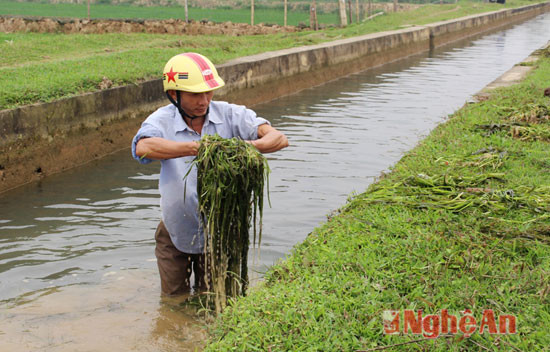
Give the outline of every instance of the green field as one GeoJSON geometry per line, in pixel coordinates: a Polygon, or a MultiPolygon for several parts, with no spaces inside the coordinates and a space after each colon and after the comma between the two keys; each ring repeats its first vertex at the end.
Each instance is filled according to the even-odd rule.
{"type": "MultiPolygon", "coordinates": [[[[200,36],[148,34],[141,33],[113,34],[0,33],[0,110],[38,102],[45,102],[82,93],[96,91],[104,77],[112,81],[115,86],[134,83],[160,77],[165,63],[172,56],[185,51],[197,51],[211,58],[214,63],[219,64],[235,58],[262,52],[306,45],[381,31],[397,29],[403,26],[418,25],[500,9],[501,5],[460,0],[457,4],[443,5],[427,5],[413,11],[387,14],[364,23],[351,25],[346,28],[330,28],[318,31],[307,31],[270,35],[236,36],[209,35],[200,36]]],[[[515,7],[535,3],[527,0],[508,0],[506,6],[515,7]]]]}
{"type": "MultiPolygon", "coordinates": [[[[164,7],[158,6],[144,7],[124,5],[91,4],[90,17],[100,19],[110,18],[133,19],[185,19],[184,7],[168,6],[164,7]]],[[[2,1],[0,9],[0,15],[44,16],[49,17],[82,18],[87,18],[87,4],[59,4],[6,1],[2,1]]],[[[215,10],[189,7],[189,19],[200,21],[205,20],[219,22],[250,23],[251,18],[250,9],[233,9],[219,8],[215,10]]],[[[266,23],[284,25],[283,10],[260,8],[255,10],[255,23],[266,23]]],[[[296,26],[300,23],[309,24],[309,12],[301,11],[289,11],[287,15],[287,24],[296,26]]],[[[329,24],[334,24],[338,23],[337,13],[332,14],[318,14],[318,23],[329,24]]]]}
{"type": "MultiPolygon", "coordinates": [[[[415,148],[405,155],[389,174],[385,175],[365,192],[350,199],[340,212],[310,234],[305,241],[296,247],[286,260],[273,266],[267,273],[265,282],[224,312],[211,331],[211,339],[205,351],[424,351],[548,351],[550,344],[550,150],[550,101],[542,95],[550,74],[550,50],[547,58],[538,62],[536,71],[521,85],[499,91],[487,101],[466,106],[437,128],[415,148]],[[423,315],[438,314],[445,308],[460,321],[464,310],[470,309],[477,322],[475,331],[469,338],[460,332],[431,339],[421,334],[404,333],[404,309],[423,310],[423,315]],[[491,334],[487,324],[482,335],[478,330],[483,323],[482,312],[487,309],[493,310],[499,328],[504,325],[497,318],[503,315],[516,316],[516,333],[491,334]],[[401,311],[400,335],[383,334],[383,313],[387,310],[401,311]]],[[[424,333],[433,337],[439,334],[430,325],[424,325],[424,333]]]]}

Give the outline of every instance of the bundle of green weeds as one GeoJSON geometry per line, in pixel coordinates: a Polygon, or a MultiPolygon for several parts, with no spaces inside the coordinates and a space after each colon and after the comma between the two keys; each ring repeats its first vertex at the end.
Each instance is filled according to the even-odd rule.
{"type": "Polygon", "coordinates": [[[478,208],[487,214],[497,215],[506,211],[511,208],[522,209],[536,215],[531,221],[540,221],[548,218],[550,211],[550,186],[534,187],[518,186],[514,189],[501,189],[487,185],[489,180],[498,180],[504,177],[504,173],[484,173],[473,176],[461,176],[449,174],[442,174],[428,175],[422,174],[410,175],[403,180],[392,185],[374,185],[370,191],[360,197],[359,201],[369,203],[399,204],[419,208],[440,208],[455,212],[461,212],[468,208],[478,208]]]}
{"type": "MultiPolygon", "coordinates": [[[[535,187],[512,185],[502,188],[502,184],[506,184],[504,172],[497,172],[510,155],[507,151],[491,147],[481,149],[466,156],[448,156],[435,161],[446,169],[445,173],[435,173],[430,175],[413,173],[393,184],[382,183],[375,185],[366,193],[356,200],[365,203],[399,204],[416,208],[439,208],[454,212],[461,212],[467,209],[478,209],[484,214],[498,220],[515,222],[515,220],[505,219],[499,216],[510,209],[516,209],[531,214],[531,218],[523,223],[537,223],[547,221],[550,217],[550,187],[546,185],[535,187]],[[477,171],[474,176],[466,176],[464,171],[472,168],[477,171]]],[[[475,125],[475,130],[483,130],[485,137],[506,130],[510,137],[524,141],[550,141],[550,107],[545,104],[529,103],[518,106],[496,106],[499,115],[503,117],[503,122],[475,125]]]]}
{"type": "Polygon", "coordinates": [[[248,281],[247,260],[249,245],[249,232],[252,221],[254,236],[253,244],[261,243],[261,224],[263,204],[263,190],[269,171],[266,158],[252,145],[240,139],[224,139],[217,135],[211,136],[202,137],[197,157],[194,162],[197,168],[197,187],[199,202],[199,209],[202,219],[206,238],[205,243],[206,265],[209,278],[207,282],[211,307],[212,299],[217,313],[221,312],[227,304],[227,299],[245,293],[248,281]],[[257,220],[259,221],[259,233],[256,229],[257,220]]]}

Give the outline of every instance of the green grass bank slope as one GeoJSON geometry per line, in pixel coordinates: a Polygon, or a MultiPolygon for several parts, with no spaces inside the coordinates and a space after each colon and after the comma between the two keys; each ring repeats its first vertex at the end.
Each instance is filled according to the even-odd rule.
{"type": "MultiPolygon", "coordinates": [[[[346,28],[332,28],[319,31],[308,31],[272,35],[240,36],[233,37],[220,35],[195,36],[135,33],[105,34],[8,33],[0,33],[0,109],[7,109],[39,102],[47,102],[62,98],[99,90],[106,87],[126,85],[160,77],[165,63],[172,56],[185,51],[196,51],[208,56],[216,65],[235,58],[270,51],[319,43],[371,33],[397,29],[404,26],[419,25],[502,9],[500,4],[482,3],[466,0],[460,0],[457,4],[427,5],[412,11],[387,14],[364,23],[351,25],[346,28]]],[[[505,7],[517,7],[542,2],[537,0],[508,0],[505,7]]]]}
{"type": "Polygon", "coordinates": [[[550,85],[550,51],[536,64],[537,68],[521,84],[496,91],[488,100],[465,106],[437,128],[364,193],[354,197],[323,225],[313,231],[302,244],[297,245],[289,257],[269,270],[265,282],[228,308],[212,328],[210,341],[205,351],[374,351],[547,351],[550,341],[550,98],[543,96],[543,90],[550,85]],[[463,310],[470,309],[477,322],[477,330],[469,338],[460,332],[432,339],[412,334],[384,335],[382,313],[387,310],[401,311],[401,332],[404,309],[423,310],[424,315],[439,314],[444,308],[461,320],[463,310]],[[485,325],[483,334],[478,333],[485,309],[493,309],[498,329],[498,317],[505,314],[517,317],[516,334],[489,334],[489,325],[485,325]]]}

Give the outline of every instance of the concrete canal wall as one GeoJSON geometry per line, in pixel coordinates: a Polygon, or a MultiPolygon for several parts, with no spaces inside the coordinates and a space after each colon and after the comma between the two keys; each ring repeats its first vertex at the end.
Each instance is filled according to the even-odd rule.
{"type": "Polygon", "coordinates": [[[482,14],[469,16],[457,19],[435,23],[425,26],[430,29],[431,46],[436,47],[465,38],[510,24],[523,21],[533,17],[550,9],[550,3],[546,2],[513,9],[508,9],[482,14]]]}
{"type": "MultiPolygon", "coordinates": [[[[163,93],[161,80],[157,79],[139,84],[124,86],[64,99],[48,103],[35,104],[14,109],[0,111],[0,192],[4,191],[98,158],[114,151],[128,147],[131,138],[144,118],[158,107],[167,103],[163,93]]],[[[228,84],[216,93],[216,99],[251,105],[297,91],[354,72],[386,63],[445,44],[533,17],[550,9],[550,2],[513,9],[508,9],[437,23],[394,31],[372,34],[310,46],[265,53],[233,60],[218,66],[219,73],[228,84]]]]}

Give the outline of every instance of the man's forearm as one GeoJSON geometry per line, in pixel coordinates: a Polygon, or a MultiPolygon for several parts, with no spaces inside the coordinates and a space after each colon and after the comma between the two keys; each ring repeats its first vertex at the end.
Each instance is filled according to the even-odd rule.
{"type": "Polygon", "coordinates": [[[136,145],[136,156],[159,160],[188,156],[197,155],[199,143],[195,142],[178,142],[156,137],[149,138],[141,138],[136,145]]]}
{"type": "Polygon", "coordinates": [[[277,151],[284,148],[288,146],[288,141],[285,135],[279,131],[273,129],[259,139],[251,141],[249,142],[253,145],[262,153],[269,153],[277,151]]]}

